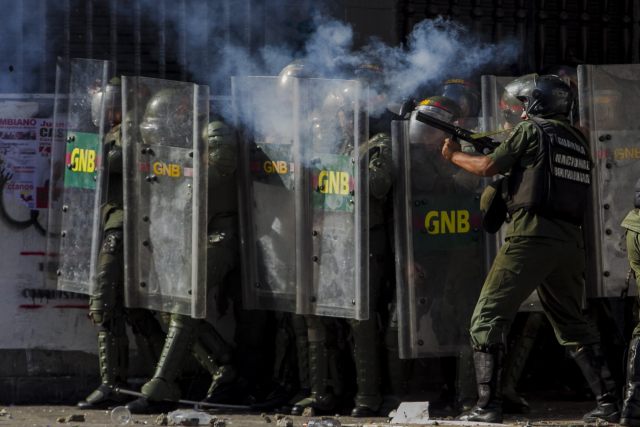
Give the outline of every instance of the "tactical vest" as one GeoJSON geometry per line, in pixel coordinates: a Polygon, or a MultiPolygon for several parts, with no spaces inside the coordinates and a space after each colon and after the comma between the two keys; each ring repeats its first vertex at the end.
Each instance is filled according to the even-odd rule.
{"type": "Polygon", "coordinates": [[[506,201],[508,211],[512,213],[519,209],[524,209],[545,217],[560,219],[581,225],[586,207],[588,193],[591,182],[591,160],[586,142],[579,134],[577,130],[573,131],[564,126],[556,125],[539,118],[533,118],[532,122],[536,126],[539,135],[538,150],[533,166],[526,168],[518,165],[513,168],[508,178],[506,201]]]}

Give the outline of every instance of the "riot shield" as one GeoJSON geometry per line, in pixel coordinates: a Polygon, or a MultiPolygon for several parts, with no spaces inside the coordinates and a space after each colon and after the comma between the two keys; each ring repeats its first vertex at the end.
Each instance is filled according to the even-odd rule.
{"type": "Polygon", "coordinates": [[[240,206],[239,206],[241,241],[243,299],[244,308],[300,312],[297,288],[296,239],[296,205],[294,189],[294,172],[298,170],[294,162],[295,144],[300,142],[294,138],[294,84],[283,85],[277,77],[232,77],[232,84],[235,124],[241,131],[238,168],[240,206]]]}
{"type": "Polygon", "coordinates": [[[366,134],[366,114],[361,107],[359,84],[354,81],[300,78],[289,78],[286,84],[274,77],[234,77],[232,81],[236,125],[243,130],[240,154],[240,207],[242,243],[244,304],[248,308],[269,309],[307,314],[366,319],[368,315],[368,217],[367,154],[360,154],[359,148],[366,134]]]}
{"type": "MultiPolygon", "coordinates": [[[[469,345],[469,328],[471,316],[482,286],[486,270],[485,249],[487,235],[482,231],[479,207],[479,195],[483,187],[482,179],[452,166],[442,158],[438,144],[411,143],[409,136],[409,120],[392,122],[392,146],[395,175],[394,188],[394,221],[399,340],[400,358],[417,358],[436,355],[453,355],[469,345]]],[[[433,141],[441,141],[445,135],[433,135],[433,141]]]]}
{"type": "Polygon", "coordinates": [[[367,142],[368,130],[368,119],[360,85],[358,81],[325,79],[298,79],[296,83],[300,97],[297,104],[299,121],[295,137],[299,140],[301,167],[296,184],[300,206],[298,212],[297,255],[301,284],[303,311],[311,314],[364,320],[368,318],[369,295],[368,276],[369,238],[368,151],[361,148],[367,142]]]}
{"type": "Polygon", "coordinates": [[[106,192],[102,163],[103,155],[102,139],[105,131],[104,105],[94,105],[99,110],[92,115],[92,102],[96,93],[103,91],[112,75],[112,66],[108,61],[81,59],[72,59],[69,63],[59,60],[57,65],[56,92],[54,111],[54,136],[52,146],[52,161],[49,192],[50,205],[48,219],[47,258],[47,282],[56,283],[59,290],[91,294],[95,276],[97,255],[100,243],[100,207],[103,196],[106,192]]]}
{"type": "MultiPolygon", "coordinates": [[[[515,102],[520,103],[517,99],[506,99],[505,87],[516,78],[514,77],[483,75],[481,81],[482,112],[480,123],[482,132],[488,132],[492,133],[491,138],[501,141],[507,138],[511,129],[521,120],[517,111],[511,103],[515,102]]],[[[486,250],[489,269],[490,264],[497,254],[497,251],[504,241],[506,229],[504,225],[493,237],[488,236],[486,250]]]]}
{"type": "Polygon", "coordinates": [[[129,307],[136,307],[203,318],[207,315],[206,264],[207,148],[204,138],[208,115],[208,87],[188,83],[140,77],[124,77],[122,82],[123,104],[124,203],[125,217],[125,304],[129,307]]]}
{"type": "MultiPolygon", "coordinates": [[[[640,64],[627,65],[587,65],[578,67],[580,124],[590,142],[591,155],[594,162],[590,199],[586,220],[587,284],[587,296],[616,297],[627,292],[626,276],[629,269],[626,253],[624,229],[620,225],[623,219],[633,206],[634,184],[640,176],[640,150],[638,146],[638,134],[640,123],[637,119],[639,108],[632,102],[640,92],[640,64]]],[[[632,295],[636,293],[635,286],[631,285],[629,291],[632,295]]]]}
{"type": "Polygon", "coordinates": [[[491,138],[502,142],[509,135],[509,131],[520,121],[519,113],[521,112],[521,107],[513,105],[509,105],[514,102],[521,103],[516,99],[512,99],[505,94],[505,87],[516,78],[515,77],[486,75],[481,76],[482,113],[480,123],[482,132],[492,132],[491,138]],[[516,110],[519,107],[520,111],[516,110]]]}

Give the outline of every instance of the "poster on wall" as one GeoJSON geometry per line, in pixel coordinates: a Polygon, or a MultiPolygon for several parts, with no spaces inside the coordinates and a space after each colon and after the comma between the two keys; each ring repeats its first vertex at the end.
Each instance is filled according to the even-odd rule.
{"type": "Polygon", "coordinates": [[[0,329],[0,353],[5,349],[35,348],[64,351],[79,350],[95,353],[95,332],[91,323],[87,320],[88,300],[82,295],[43,288],[46,235],[48,231],[47,218],[50,172],[51,150],[55,129],[60,132],[65,127],[59,123],[54,130],[53,115],[53,94],[0,94],[0,237],[0,251],[3,255],[0,261],[0,284],[4,297],[0,302],[0,322],[7,327],[0,329]]]}
{"type": "Polygon", "coordinates": [[[49,168],[52,134],[52,123],[50,119],[0,117],[0,155],[3,162],[0,167],[1,179],[6,180],[4,191],[4,200],[14,200],[30,210],[43,209],[47,208],[49,168]]]}

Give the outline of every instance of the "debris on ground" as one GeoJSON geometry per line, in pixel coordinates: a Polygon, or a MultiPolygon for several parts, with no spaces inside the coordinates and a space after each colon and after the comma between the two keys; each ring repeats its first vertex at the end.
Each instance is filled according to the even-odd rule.
{"type": "Polygon", "coordinates": [[[289,417],[285,416],[277,421],[277,427],[293,427],[293,420],[289,417]]]}
{"type": "Polygon", "coordinates": [[[393,424],[430,424],[429,415],[429,401],[424,401],[422,402],[401,402],[396,411],[396,413],[389,423],[393,424]]]}
{"type": "Polygon", "coordinates": [[[168,425],[168,419],[167,414],[161,413],[163,414],[159,414],[155,420],[155,425],[165,426],[168,425]]]}
{"type": "Polygon", "coordinates": [[[83,414],[72,414],[65,417],[58,417],[57,420],[58,423],[82,422],[85,422],[85,415],[83,414]]]}
{"type": "Polygon", "coordinates": [[[315,413],[314,408],[309,406],[310,407],[307,407],[303,410],[302,415],[304,417],[311,417],[315,416],[315,413]]]}

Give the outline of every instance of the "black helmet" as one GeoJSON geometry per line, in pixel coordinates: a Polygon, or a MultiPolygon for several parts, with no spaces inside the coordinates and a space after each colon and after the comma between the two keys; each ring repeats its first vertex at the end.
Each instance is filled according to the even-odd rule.
{"type": "Polygon", "coordinates": [[[573,102],[573,95],[569,85],[556,75],[547,75],[539,76],[533,73],[530,80],[523,83],[518,92],[514,95],[525,104],[525,110],[529,116],[533,116],[546,117],[560,114],[562,115],[569,116],[573,102]]]}
{"type": "Polygon", "coordinates": [[[636,208],[640,208],[640,179],[636,182],[635,186],[634,203],[634,207],[636,208]]]}
{"type": "Polygon", "coordinates": [[[469,80],[456,78],[443,81],[443,87],[442,96],[443,96],[452,100],[461,108],[460,117],[477,117],[480,107],[480,95],[475,84],[469,80]]]}

